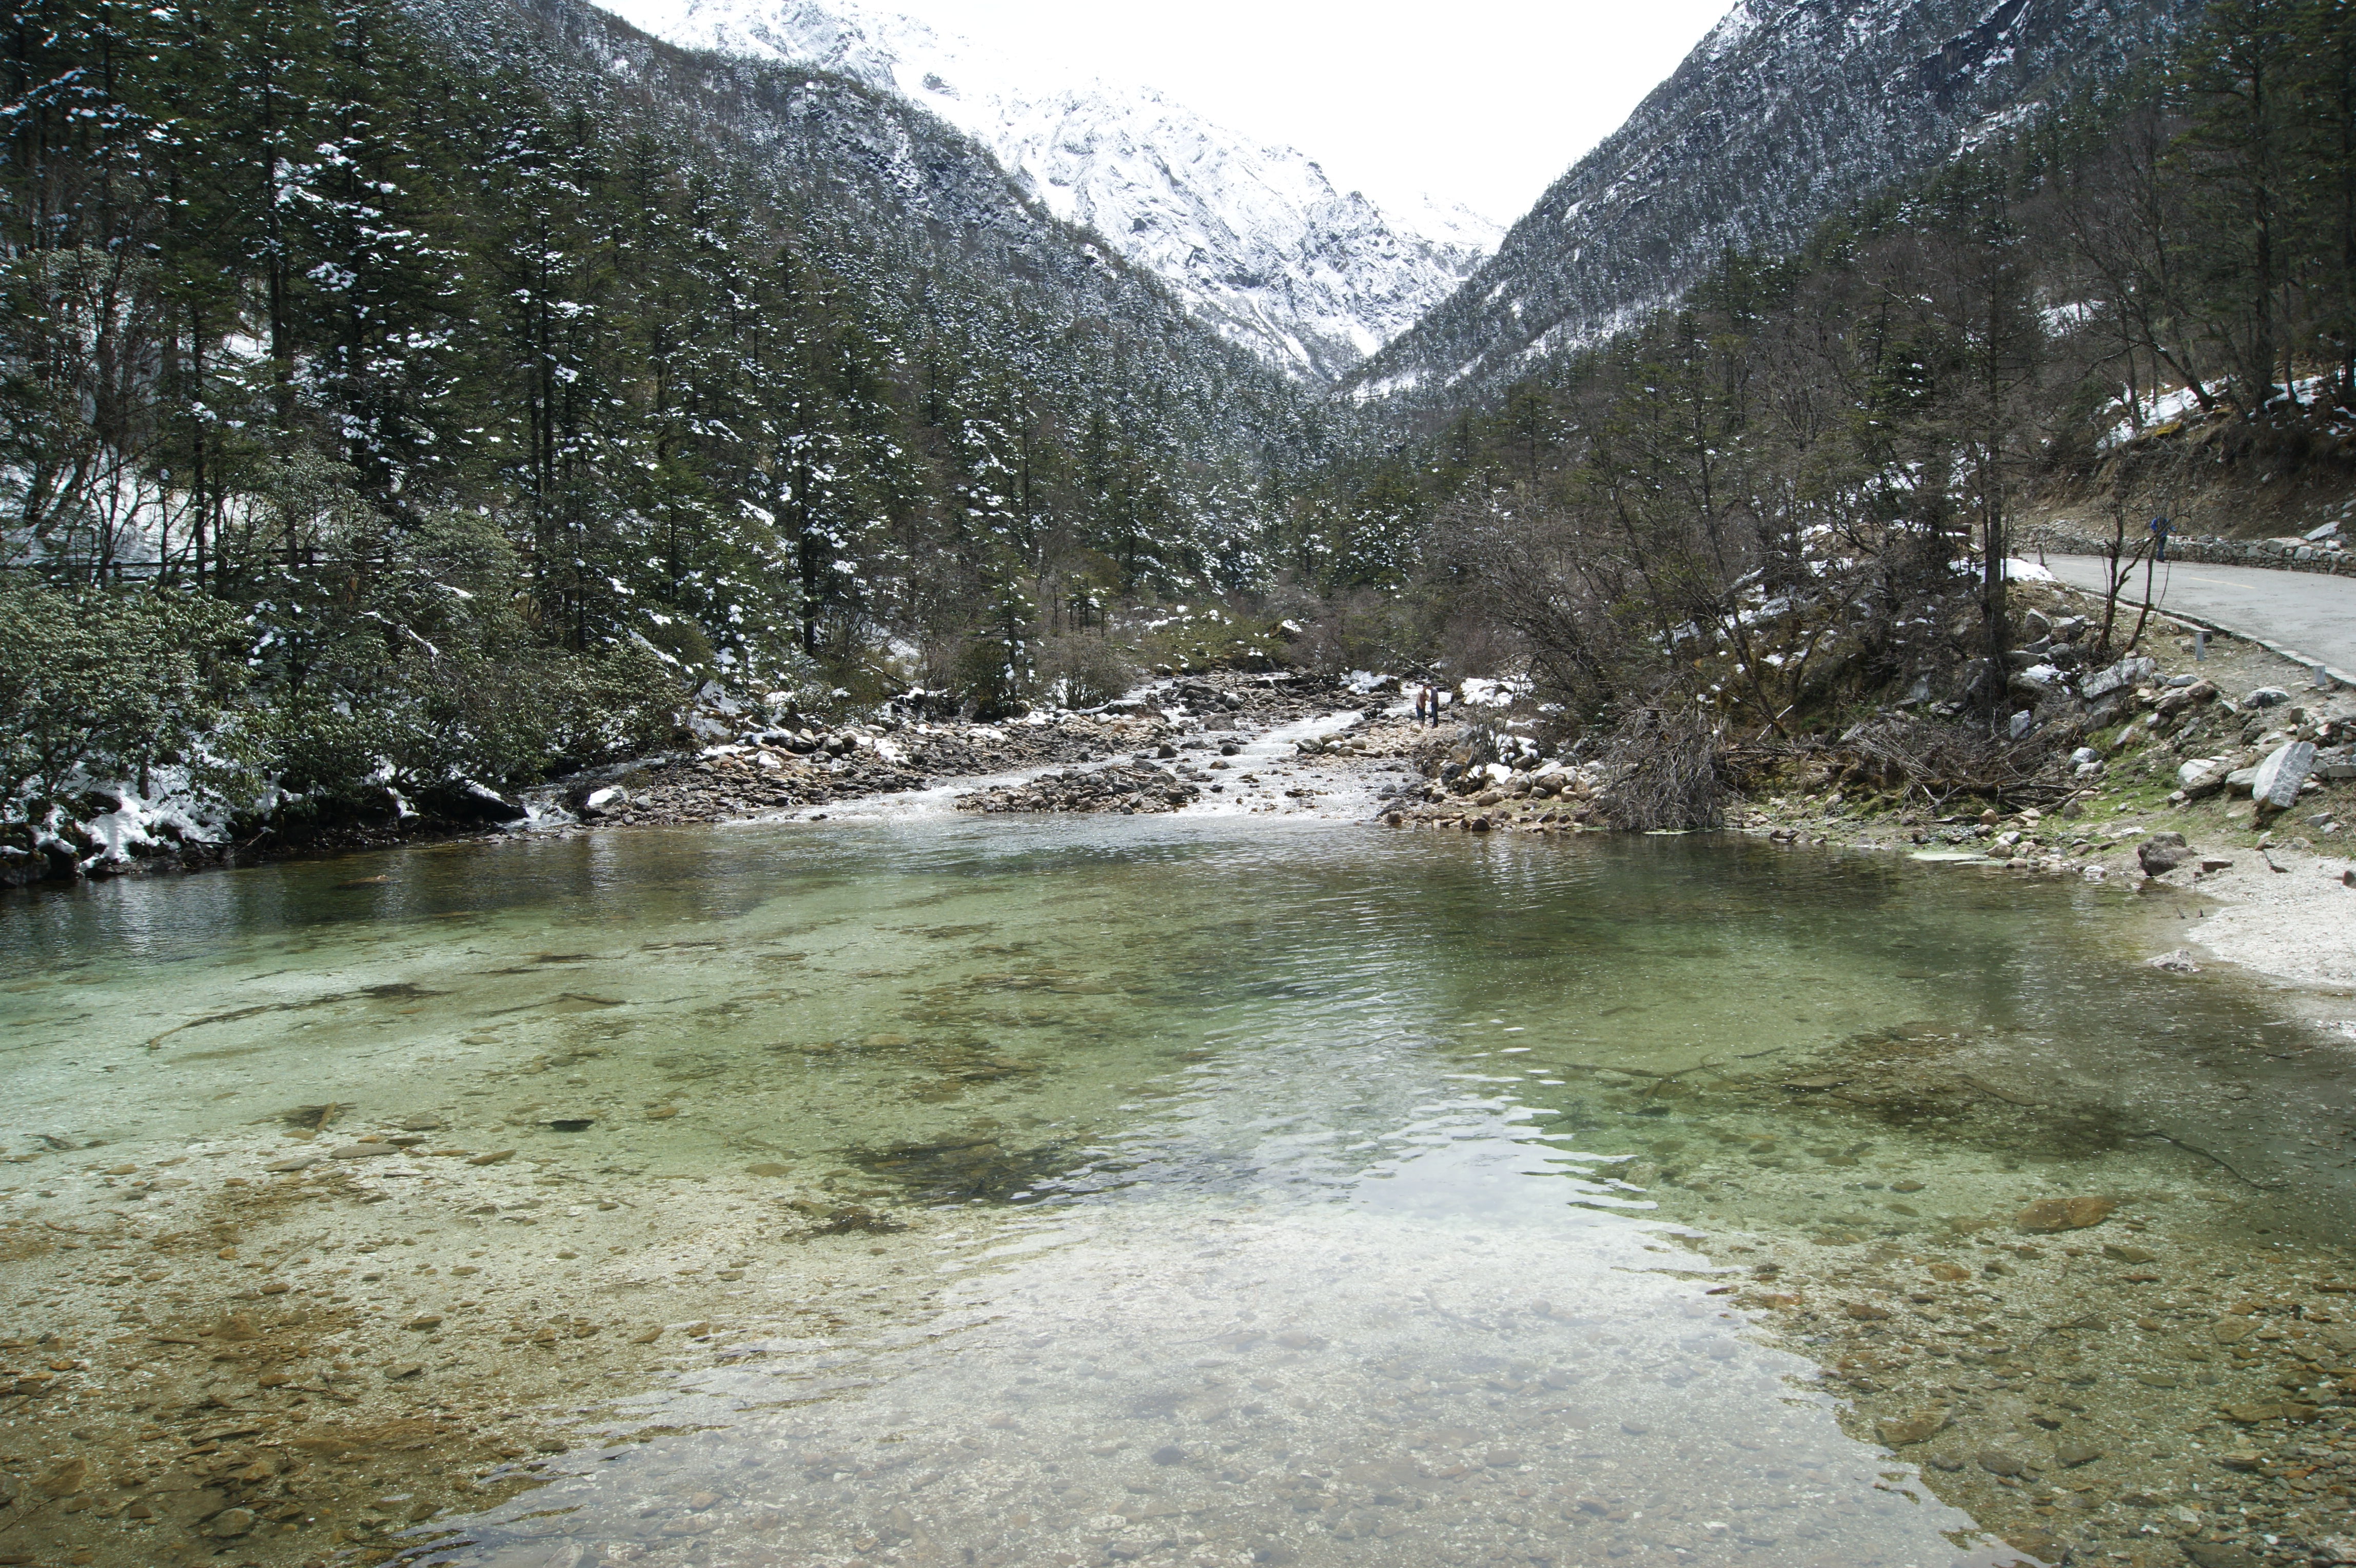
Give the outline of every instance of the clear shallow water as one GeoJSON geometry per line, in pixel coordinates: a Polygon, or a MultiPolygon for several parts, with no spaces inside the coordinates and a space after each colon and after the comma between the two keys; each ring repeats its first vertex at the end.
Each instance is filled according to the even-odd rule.
{"type": "Polygon", "coordinates": [[[1923,1244],[2041,1192],[2132,1188],[2219,1217],[2296,1210],[2329,1227],[2344,1212],[2330,1172],[2308,1170],[2277,1096],[2341,1111],[2262,1049],[2272,1018],[2233,986],[2187,988],[2124,963],[2117,920],[2083,920],[2096,892],[1681,839],[1475,843],[1354,830],[1125,819],[644,832],[436,850],[105,888],[1,910],[0,1017],[15,1128],[140,1147],[201,1138],[327,1103],[364,1122],[434,1112],[456,1139],[599,1171],[608,1185],[763,1166],[849,1201],[967,1212],[882,1245],[942,1283],[888,1335],[849,1341],[744,1328],[714,1367],[595,1413],[597,1425],[670,1433],[566,1457],[556,1482],[477,1520],[443,1559],[570,1568],[588,1563],[1719,1561],[1898,1564],[2009,1561],[1882,1451],[1843,1436],[1799,1356],[1761,1345],[1702,1255],[1763,1233],[1886,1251],[1923,1244]],[[2252,1104],[2245,1131],[2214,1111],[2220,1073],[2252,1104]]]}

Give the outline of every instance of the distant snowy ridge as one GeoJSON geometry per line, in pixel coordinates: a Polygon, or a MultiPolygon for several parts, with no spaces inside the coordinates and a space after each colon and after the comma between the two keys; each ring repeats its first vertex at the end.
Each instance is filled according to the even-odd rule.
{"type": "Polygon", "coordinates": [[[1545,193],[1462,287],[1350,375],[1346,392],[1404,420],[1485,401],[1567,352],[1609,341],[1677,298],[1729,251],[1787,254],[1826,219],[2025,123],[2040,106],[2119,77],[2196,16],[2204,0],[1740,0],[1616,132],[1582,157],[1545,193]]]}
{"type": "Polygon", "coordinates": [[[1057,218],[1093,228],[1130,261],[1163,278],[1196,316],[1293,376],[1320,383],[1336,381],[1451,294],[1496,243],[1500,227],[1467,209],[1430,200],[1412,213],[1387,212],[1358,194],[1339,192],[1316,163],[1291,147],[1263,144],[1216,125],[1150,89],[1059,82],[909,16],[862,8],[851,0],[606,0],[605,7],[643,30],[680,45],[820,68],[909,98],[975,138],[1057,218]]]}

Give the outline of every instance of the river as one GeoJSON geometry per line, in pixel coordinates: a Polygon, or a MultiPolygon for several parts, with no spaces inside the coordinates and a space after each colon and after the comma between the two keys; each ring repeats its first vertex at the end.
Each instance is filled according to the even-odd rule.
{"type": "MultiPolygon", "coordinates": [[[[346,1521],[264,1505],[237,1549],[290,1563],[326,1549],[506,1568],[630,1563],[1999,1563],[2029,1560],[1976,1522],[1973,1498],[1871,1438],[1826,1364],[1894,1312],[1978,1334],[1896,1354],[1955,1414],[2041,1375],[2072,1387],[2080,1352],[2053,1315],[2115,1284],[2115,1259],[2008,1284],[1992,1241],[2062,1269],[2058,1240],[2024,1240],[2014,1217],[2040,1199],[2098,1195],[2110,1208],[2091,1241],[2169,1241],[2193,1273],[2265,1268],[2340,1235],[2346,1177],[2320,1151],[2349,1112],[2297,1024],[2254,986],[2143,968],[2155,910],[2115,890],[1692,836],[1488,840],[1221,817],[987,822],[915,816],[537,838],[112,886],[0,908],[0,1006],[14,1151],[41,1155],[6,1195],[19,1223],[119,1228],[126,1242],[227,1214],[282,1284],[251,1308],[438,1313],[386,1398],[531,1421],[564,1439],[429,1512],[346,1521]],[[668,1328],[672,1359],[500,1388],[529,1337],[466,1328],[533,1310],[668,1328]],[[383,1140],[356,1157],[317,1158],[344,1136],[383,1140]],[[1797,1321],[1802,1279],[1834,1323],[1797,1321]],[[402,1273],[353,1274],[397,1242],[402,1273]]],[[[102,1298],[16,1263],[17,1312],[76,1308],[159,1325],[212,1301],[187,1270],[102,1298]]],[[[327,1374],[251,1397],[288,1422],[331,1414],[327,1374]]],[[[117,1505],[109,1561],[159,1548],[117,1505]]],[[[2119,1422],[2184,1391],[2135,1386],[2119,1422]]],[[[2072,1467],[2041,1449],[2014,1487],[2072,1467]]],[[[2053,1446],[2014,1409],[2003,1434],[2053,1446]]]]}

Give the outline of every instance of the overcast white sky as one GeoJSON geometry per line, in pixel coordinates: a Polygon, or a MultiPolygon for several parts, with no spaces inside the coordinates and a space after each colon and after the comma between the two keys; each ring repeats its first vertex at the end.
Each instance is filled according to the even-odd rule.
{"type": "Polygon", "coordinates": [[[874,0],[1003,52],[1059,62],[1078,75],[1150,85],[1233,129],[1291,145],[1321,162],[1337,185],[1392,204],[1420,191],[1463,202],[1503,223],[1517,219],[1553,179],[1619,123],[1730,6],[1732,0],[1478,0],[1469,4],[1347,3],[1344,0],[1188,0],[1175,6],[1102,0],[874,0]]]}

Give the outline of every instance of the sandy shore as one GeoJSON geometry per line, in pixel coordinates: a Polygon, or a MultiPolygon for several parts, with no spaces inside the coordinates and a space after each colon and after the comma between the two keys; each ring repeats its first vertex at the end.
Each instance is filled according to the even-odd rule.
{"type": "Polygon", "coordinates": [[[2220,905],[2199,927],[2199,946],[2218,961],[2317,991],[2320,995],[2356,999],[2356,860],[2286,850],[2252,858],[2257,863],[2236,876],[2219,875],[2204,881],[2201,890],[2220,905]]]}

